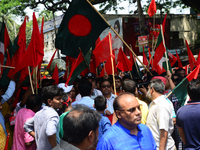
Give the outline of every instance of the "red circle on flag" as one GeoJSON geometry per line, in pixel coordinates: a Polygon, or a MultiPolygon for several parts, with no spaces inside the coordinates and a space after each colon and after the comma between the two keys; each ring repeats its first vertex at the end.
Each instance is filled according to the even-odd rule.
{"type": "Polygon", "coordinates": [[[79,15],[75,15],[69,20],[68,24],[68,28],[70,33],[76,36],[85,36],[89,34],[92,28],[91,21],[90,23],[89,19],[82,15],[78,14],[79,15]]]}

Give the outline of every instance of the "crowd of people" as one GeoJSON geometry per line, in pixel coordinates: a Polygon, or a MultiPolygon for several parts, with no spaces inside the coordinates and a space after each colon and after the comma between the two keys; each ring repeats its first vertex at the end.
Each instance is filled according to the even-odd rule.
{"type": "MultiPolygon", "coordinates": [[[[178,100],[174,94],[166,97],[186,76],[185,70],[180,68],[172,72],[168,71],[158,76],[154,71],[152,76],[148,73],[144,73],[142,78],[133,77],[128,74],[113,75],[105,75],[101,78],[97,78],[94,73],[88,72],[81,78],[77,78],[72,85],[67,85],[65,80],[60,79],[58,85],[54,84],[53,79],[43,79],[41,82],[41,88],[37,89],[37,94],[32,94],[31,86],[24,87],[21,82],[15,80],[18,78],[15,75],[7,87],[0,85],[0,94],[1,98],[0,105],[0,150],[52,150],[129,150],[133,149],[142,150],[195,150],[200,149],[200,130],[199,126],[200,120],[200,79],[194,79],[187,84],[188,96],[185,106],[181,106],[178,100]],[[116,86],[116,91],[114,88],[114,83],[116,86]]],[[[34,88],[37,84],[33,82],[34,88]]]]}

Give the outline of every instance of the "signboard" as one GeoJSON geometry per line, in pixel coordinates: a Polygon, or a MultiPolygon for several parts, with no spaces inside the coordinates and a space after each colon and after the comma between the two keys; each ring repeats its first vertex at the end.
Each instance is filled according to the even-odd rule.
{"type": "MultiPolygon", "coordinates": [[[[100,38],[101,40],[107,36],[108,34],[108,32],[110,32],[112,36],[112,50],[114,50],[115,56],[115,60],[117,60],[120,47],[121,48],[123,49],[123,43],[117,35],[109,28],[106,29],[101,33],[100,38]]],[[[108,22],[122,38],[123,40],[123,34],[122,30],[123,32],[122,25],[122,18],[116,18],[118,19],[109,20],[108,22]]]]}
{"type": "Polygon", "coordinates": [[[148,36],[140,36],[138,37],[139,51],[142,52],[143,52],[143,48],[144,46],[144,51],[148,51],[148,46],[149,48],[148,43],[148,36]]]}

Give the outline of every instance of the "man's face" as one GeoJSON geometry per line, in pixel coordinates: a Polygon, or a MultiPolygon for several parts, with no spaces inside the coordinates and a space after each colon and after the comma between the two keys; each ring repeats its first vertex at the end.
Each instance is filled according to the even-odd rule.
{"type": "Polygon", "coordinates": [[[130,128],[135,126],[141,123],[141,112],[140,107],[141,107],[139,103],[135,97],[131,95],[127,94],[126,94],[122,96],[119,101],[119,104],[121,108],[119,111],[116,111],[117,115],[119,119],[123,126],[124,125],[126,126],[124,127],[128,127],[130,128]]]}
{"type": "Polygon", "coordinates": [[[67,93],[70,98],[73,99],[75,98],[76,94],[75,88],[73,87],[71,91],[67,93]]]}
{"type": "Polygon", "coordinates": [[[62,96],[55,96],[51,102],[50,106],[55,109],[59,109],[63,107],[62,106],[63,101],[62,96]]]}
{"type": "Polygon", "coordinates": [[[180,72],[179,70],[179,74],[181,77],[185,77],[185,72],[186,71],[182,70],[180,72]]]}
{"type": "Polygon", "coordinates": [[[146,94],[146,98],[150,101],[152,101],[151,89],[148,85],[148,90],[146,94]]]}
{"type": "Polygon", "coordinates": [[[115,81],[116,87],[117,89],[121,87],[122,83],[121,85],[121,80],[120,79],[116,79],[115,81]]]}
{"type": "Polygon", "coordinates": [[[93,142],[92,142],[90,147],[89,150],[96,150],[96,149],[98,142],[99,126],[94,133],[94,137],[93,142]]]}
{"type": "Polygon", "coordinates": [[[88,81],[92,83],[92,89],[96,88],[95,87],[96,82],[95,79],[89,78],[88,81]]]}
{"type": "Polygon", "coordinates": [[[106,82],[101,83],[101,90],[103,94],[103,95],[108,94],[111,92],[111,87],[109,82],[108,81],[104,81],[106,82]]]}

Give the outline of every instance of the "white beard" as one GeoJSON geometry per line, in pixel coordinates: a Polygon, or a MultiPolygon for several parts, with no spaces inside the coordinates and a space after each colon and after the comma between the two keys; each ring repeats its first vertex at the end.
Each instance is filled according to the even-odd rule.
{"type": "Polygon", "coordinates": [[[146,98],[150,100],[152,100],[152,97],[150,93],[150,89],[149,89],[146,94],[146,98]]]}

